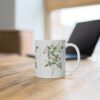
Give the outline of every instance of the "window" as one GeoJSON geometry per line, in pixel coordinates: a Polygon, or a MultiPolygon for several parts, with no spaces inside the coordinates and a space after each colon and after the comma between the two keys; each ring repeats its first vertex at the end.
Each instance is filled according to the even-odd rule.
{"type": "Polygon", "coordinates": [[[69,8],[58,10],[52,12],[50,18],[51,16],[51,39],[64,39],[68,40],[69,36],[70,38],[71,33],[73,30],[77,22],[81,22],[93,20],[100,19],[100,5],[90,5],[92,6],[87,6],[79,7],[69,8]]]}

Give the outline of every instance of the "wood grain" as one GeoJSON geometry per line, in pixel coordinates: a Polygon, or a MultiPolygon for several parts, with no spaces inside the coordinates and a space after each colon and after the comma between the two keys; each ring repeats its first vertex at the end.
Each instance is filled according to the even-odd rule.
{"type": "MultiPolygon", "coordinates": [[[[66,75],[66,77],[65,78],[55,79],[44,79],[36,78],[34,74],[35,74],[34,65],[34,59],[31,59],[26,57],[14,56],[6,56],[8,57],[4,57],[0,58],[0,100],[100,100],[100,61],[98,58],[100,58],[100,57],[93,59],[95,58],[93,58],[81,61],[80,67],[76,72],[71,75],[66,75]]],[[[66,66],[74,65],[75,61],[67,61],[66,66]]]]}

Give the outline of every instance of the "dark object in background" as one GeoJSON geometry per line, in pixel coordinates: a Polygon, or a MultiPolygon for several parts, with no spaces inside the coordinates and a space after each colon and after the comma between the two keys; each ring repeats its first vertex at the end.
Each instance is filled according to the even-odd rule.
{"type": "MultiPolygon", "coordinates": [[[[76,24],[76,27],[75,27],[69,40],[68,43],[72,43],[76,44],[79,48],[81,54],[81,58],[86,58],[91,56],[92,55],[98,40],[100,35],[100,20],[94,20],[96,21],[91,21],[79,23],[76,24]]],[[[70,47],[66,49],[66,59],[75,59],[77,58],[76,53],[76,51],[71,47],[70,47]]]]}

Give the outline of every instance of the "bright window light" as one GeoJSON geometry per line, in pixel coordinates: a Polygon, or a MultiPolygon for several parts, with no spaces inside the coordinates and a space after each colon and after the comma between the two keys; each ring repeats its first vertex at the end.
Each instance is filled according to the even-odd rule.
{"type": "Polygon", "coordinates": [[[100,19],[100,5],[95,5],[91,6],[85,6],[83,7],[69,8],[61,10],[60,11],[60,20],[62,25],[66,26],[67,25],[74,24],[78,22],[80,22],[92,20],[100,19]]]}
{"type": "Polygon", "coordinates": [[[100,5],[90,5],[92,6],[88,5],[90,6],[86,6],[78,7],[68,8],[57,10],[52,12],[50,16],[51,20],[51,25],[50,23],[51,29],[51,39],[63,39],[68,40],[71,34],[71,33],[73,30],[76,24],[76,23],[81,22],[95,20],[100,19],[100,5]]]}

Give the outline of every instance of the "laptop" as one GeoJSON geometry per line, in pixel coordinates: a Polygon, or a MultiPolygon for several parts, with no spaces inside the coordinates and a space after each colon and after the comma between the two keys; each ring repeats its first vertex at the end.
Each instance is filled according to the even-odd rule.
{"type": "MultiPolygon", "coordinates": [[[[99,40],[100,32],[100,20],[96,20],[94,21],[90,21],[79,23],[77,23],[68,41],[68,43],[73,43],[77,45],[80,51],[81,57],[83,59],[84,59],[91,56],[92,55],[98,40],[99,40]]],[[[66,49],[66,53],[65,58],[68,59],[75,59],[77,58],[76,51],[73,49],[75,48],[69,47],[66,49]]]]}

